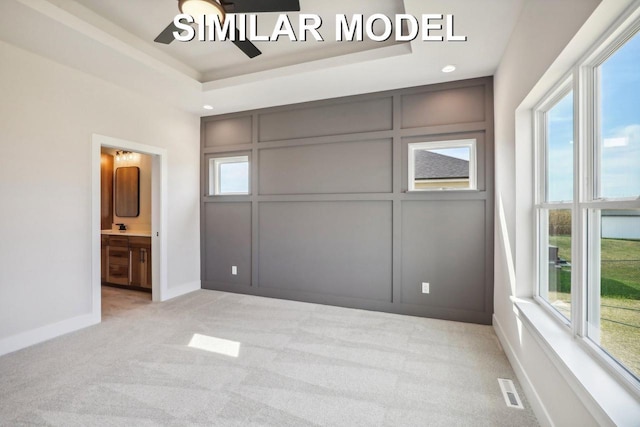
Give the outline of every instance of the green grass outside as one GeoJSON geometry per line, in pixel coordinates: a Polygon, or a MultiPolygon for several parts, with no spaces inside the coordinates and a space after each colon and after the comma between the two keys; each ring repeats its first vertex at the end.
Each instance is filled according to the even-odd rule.
{"type": "MultiPolygon", "coordinates": [[[[601,248],[601,295],[605,297],[640,300],[640,241],[608,239],[602,239],[601,248]]],[[[549,236],[550,245],[557,246],[559,257],[571,263],[571,251],[570,236],[549,236]]],[[[568,293],[570,289],[570,269],[562,269],[560,273],[559,287],[558,291],[568,293]]]]}
{"type": "MultiPolygon", "coordinates": [[[[640,300],[625,300],[618,298],[601,297],[601,306],[600,344],[608,353],[621,362],[638,377],[640,377],[640,328],[640,300]]],[[[556,308],[568,318],[570,314],[570,294],[557,292],[548,294],[551,301],[563,301],[563,305],[556,308]]]]}
{"type": "MultiPolygon", "coordinates": [[[[630,369],[636,376],[640,377],[640,241],[609,239],[601,239],[601,271],[600,344],[604,349],[630,369]]],[[[570,296],[571,266],[549,272],[556,275],[557,291],[549,293],[549,299],[565,316],[570,317],[571,300],[570,296]]],[[[569,236],[550,236],[550,245],[558,246],[558,256],[571,264],[571,244],[569,236]]]]}

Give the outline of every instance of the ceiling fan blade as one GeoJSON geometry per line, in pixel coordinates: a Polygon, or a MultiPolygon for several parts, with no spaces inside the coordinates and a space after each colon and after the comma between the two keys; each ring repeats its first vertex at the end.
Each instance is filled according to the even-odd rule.
{"type": "Polygon", "coordinates": [[[235,40],[232,42],[250,58],[254,58],[262,53],[252,42],[247,40],[243,41],[240,40],[240,33],[238,29],[235,29],[235,40]]]}
{"type": "Polygon", "coordinates": [[[299,0],[219,0],[227,13],[248,13],[271,12],[293,12],[300,11],[300,7],[299,0]]]}
{"type": "MultiPolygon", "coordinates": [[[[177,32],[182,35],[186,30],[180,29],[174,25],[173,21],[153,40],[158,43],[169,44],[175,40],[173,33],[177,32]]],[[[181,22],[186,22],[185,20],[181,22]]]]}

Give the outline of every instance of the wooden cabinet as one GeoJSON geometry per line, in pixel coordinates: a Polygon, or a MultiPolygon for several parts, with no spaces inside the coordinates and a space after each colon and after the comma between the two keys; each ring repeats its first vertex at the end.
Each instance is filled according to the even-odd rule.
{"type": "Polygon", "coordinates": [[[151,288],[151,261],[150,257],[151,253],[151,239],[146,237],[135,237],[133,236],[129,238],[129,249],[131,253],[131,285],[146,288],[151,288]]]}
{"type": "Polygon", "coordinates": [[[105,283],[107,276],[107,256],[108,240],[108,236],[101,236],[101,281],[105,283]]]}
{"type": "Polygon", "coordinates": [[[108,237],[107,242],[105,260],[103,260],[103,269],[106,273],[105,284],[124,286],[128,286],[138,288],[151,289],[151,237],[125,236],[102,236],[104,244],[104,237],[108,237]]]}
{"type": "Polygon", "coordinates": [[[124,236],[109,236],[108,248],[107,250],[108,254],[107,283],[122,285],[129,285],[130,283],[129,275],[130,265],[130,261],[128,237],[124,236]]]}

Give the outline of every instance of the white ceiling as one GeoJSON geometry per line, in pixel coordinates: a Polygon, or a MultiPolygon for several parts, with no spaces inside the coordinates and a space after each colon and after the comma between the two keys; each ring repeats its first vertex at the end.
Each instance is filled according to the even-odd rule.
{"type": "MultiPolygon", "coordinates": [[[[200,116],[257,108],[490,75],[495,71],[525,0],[300,0],[301,13],[317,14],[323,18],[321,32],[326,41],[291,42],[285,37],[276,42],[255,42],[263,54],[251,60],[230,42],[174,42],[169,45],[154,43],[153,39],[164,29],[178,12],[176,0],[0,0],[0,39],[133,90],[159,99],[200,116]],[[419,39],[410,43],[384,42],[336,42],[334,34],[335,14],[393,14],[406,13],[419,17],[423,14],[455,14],[455,34],[468,36],[468,42],[424,42],[419,39]],[[455,63],[457,70],[449,74],[441,73],[442,66],[455,63]],[[214,105],[214,111],[202,110],[204,104],[214,105]]],[[[269,34],[278,14],[258,14],[259,34],[269,34]]],[[[298,13],[289,13],[295,30],[298,13]]]]}

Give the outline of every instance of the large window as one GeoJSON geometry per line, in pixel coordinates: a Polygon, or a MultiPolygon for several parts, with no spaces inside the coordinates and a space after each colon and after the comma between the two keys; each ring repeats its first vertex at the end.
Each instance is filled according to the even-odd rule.
{"type": "Polygon", "coordinates": [[[546,97],[536,110],[538,172],[536,209],[538,241],[538,278],[537,298],[581,339],[605,360],[609,361],[609,366],[638,387],[640,376],[640,36],[636,30],[629,30],[607,45],[600,46],[584,63],[578,64],[571,77],[546,97]]]}

